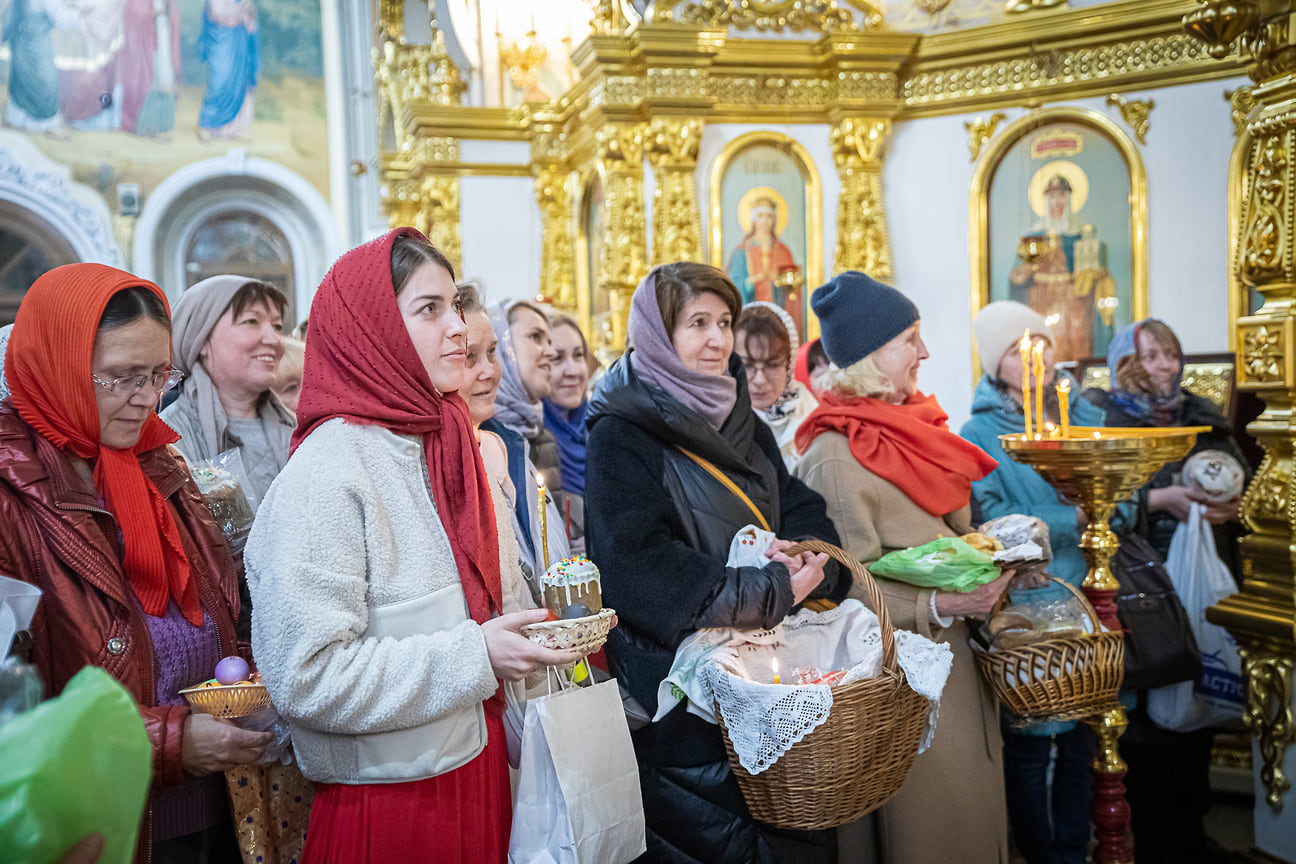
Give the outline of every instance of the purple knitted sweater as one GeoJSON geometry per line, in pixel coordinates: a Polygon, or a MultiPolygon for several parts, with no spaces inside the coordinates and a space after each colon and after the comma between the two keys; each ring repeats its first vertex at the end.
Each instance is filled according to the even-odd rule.
{"type": "MultiPolygon", "coordinates": [[[[156,697],[158,706],[185,705],[185,699],[177,691],[210,679],[221,657],[218,635],[212,619],[204,613],[203,627],[199,628],[188,623],[172,599],[164,616],[146,616],[153,646],[156,674],[156,697]]],[[[166,787],[155,786],[151,791],[150,804],[154,814],[153,838],[155,842],[203,830],[230,818],[229,804],[223,773],[217,773],[200,777],[187,776],[182,785],[166,787]]]]}

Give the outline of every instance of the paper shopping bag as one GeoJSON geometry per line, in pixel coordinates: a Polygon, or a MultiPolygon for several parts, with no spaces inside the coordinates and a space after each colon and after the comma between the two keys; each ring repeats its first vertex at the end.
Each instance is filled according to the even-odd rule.
{"type": "Polygon", "coordinates": [[[623,864],[636,858],[646,850],[645,823],[636,761],[616,681],[611,680],[589,687],[566,690],[528,701],[523,729],[518,784],[509,851],[510,864],[623,864]]]}

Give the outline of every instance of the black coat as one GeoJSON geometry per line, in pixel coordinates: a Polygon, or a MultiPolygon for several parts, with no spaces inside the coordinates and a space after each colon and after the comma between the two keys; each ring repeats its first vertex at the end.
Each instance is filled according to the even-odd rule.
{"type": "MultiPolygon", "coordinates": [[[[788,474],[772,433],[752,411],[741,364],[735,354],[729,369],[739,383],[736,406],[719,431],[671,396],[635,377],[627,354],[607,372],[592,399],[587,420],[586,529],[589,556],[601,569],[604,604],[617,610],[619,621],[606,646],[611,670],[651,715],[657,708],[657,688],[669,672],[677,647],[688,634],[702,627],[768,628],[792,611],[792,590],[787,568],[774,562],[763,568],[725,566],[731,540],[740,527],[758,522],[745,504],[678,449],[682,446],[718,466],[758,507],[777,536],[787,539],[815,538],[839,542],[822,497],[788,474]]],[[[730,772],[719,728],[687,713],[682,704],[662,720],[634,733],[649,835],[647,861],[691,862],[834,861],[834,832],[785,832],[753,822],[730,772]]],[[[815,595],[841,600],[850,584],[833,561],[815,595]]]]}
{"type": "MultiPolygon", "coordinates": [[[[1211,431],[1199,434],[1190,455],[1205,450],[1221,450],[1235,457],[1243,468],[1248,484],[1252,473],[1247,460],[1234,439],[1227,420],[1210,400],[1185,390],[1175,426],[1209,426],[1211,431]]],[[[1148,510],[1148,490],[1164,488],[1178,483],[1185,459],[1164,465],[1138,493],[1139,507],[1137,532],[1150,542],[1164,560],[1168,553],[1172,537],[1179,523],[1176,517],[1167,512],[1148,510]]],[[[1229,568],[1240,586],[1242,576],[1242,563],[1239,539],[1246,531],[1239,522],[1213,526],[1214,537],[1219,557],[1229,568]]],[[[1084,396],[1106,412],[1106,425],[1116,427],[1151,427],[1154,422],[1128,415],[1108,392],[1097,388],[1085,391],[1084,396]]]]}

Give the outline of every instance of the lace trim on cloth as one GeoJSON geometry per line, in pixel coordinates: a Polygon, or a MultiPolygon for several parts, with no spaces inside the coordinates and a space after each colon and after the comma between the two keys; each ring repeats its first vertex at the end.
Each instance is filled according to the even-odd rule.
{"type": "MultiPolygon", "coordinates": [[[[660,691],[670,698],[662,699],[656,720],[685,698],[690,712],[716,723],[715,709],[723,717],[741,766],[756,775],[773,765],[784,753],[827,720],[834,701],[829,685],[796,685],[793,676],[798,668],[841,669],[853,660],[840,684],[878,676],[882,665],[881,629],[876,615],[857,600],[849,599],[835,609],[822,612],[803,611],[785,620],[779,627],[767,631],[703,630],[691,635],[679,648],[673,668],[660,691]],[[777,659],[783,679],[794,685],[773,685],[773,660],[777,659]]],[[[896,631],[897,655],[910,687],[929,700],[930,710],[920,753],[931,744],[939,712],[939,699],[953,663],[949,646],[906,631],[896,631]]]]}

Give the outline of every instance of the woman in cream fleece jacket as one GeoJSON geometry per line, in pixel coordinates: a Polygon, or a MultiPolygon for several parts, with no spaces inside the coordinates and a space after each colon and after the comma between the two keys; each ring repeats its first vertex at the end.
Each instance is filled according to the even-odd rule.
{"type": "Polygon", "coordinates": [[[293,743],[304,774],[318,783],[303,861],[504,861],[511,818],[500,679],[517,682],[541,667],[574,663],[580,655],[544,649],[528,641],[518,628],[544,618],[543,610],[505,613],[498,528],[490,489],[464,400],[465,330],[448,261],[413,229],[400,229],[345,254],[327,275],[314,300],[293,455],[262,502],[245,557],[254,604],[253,650],[275,706],[292,725],[293,743]]]}

